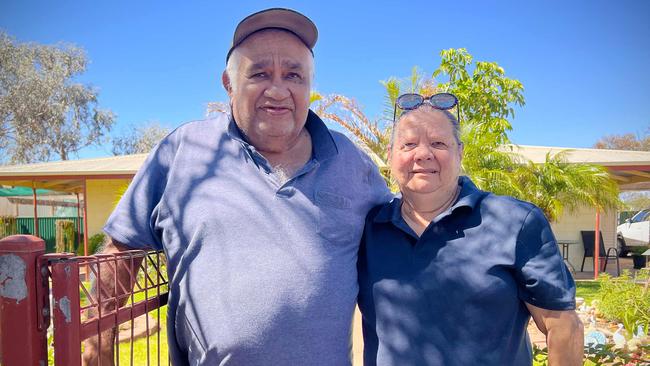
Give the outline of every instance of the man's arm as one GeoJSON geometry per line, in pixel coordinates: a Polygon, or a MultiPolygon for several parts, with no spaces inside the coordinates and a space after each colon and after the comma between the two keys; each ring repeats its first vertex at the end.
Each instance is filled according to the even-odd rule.
{"type": "MultiPolygon", "coordinates": [[[[115,279],[124,286],[126,291],[132,291],[132,287],[135,282],[135,278],[130,277],[132,272],[135,277],[143,259],[142,257],[120,260],[116,271],[114,265],[115,262],[107,262],[100,265],[101,281],[93,280],[92,293],[96,299],[99,289],[103,298],[111,297],[114,293],[117,299],[126,293],[119,286],[115,290],[115,279]],[[125,270],[130,267],[130,271],[125,270]]],[[[113,352],[115,333],[112,328],[101,334],[101,345],[99,342],[99,337],[95,336],[87,339],[84,343],[83,365],[97,365],[100,357],[102,365],[114,365],[113,352]]],[[[109,237],[109,239],[100,254],[114,254],[129,250],[131,249],[109,237]]],[[[116,310],[116,305],[115,301],[109,301],[101,304],[101,312],[104,314],[116,310]]],[[[118,308],[124,305],[128,297],[124,297],[117,305],[118,308]]],[[[99,315],[94,311],[89,314],[90,317],[99,315]]]]}
{"type": "Polygon", "coordinates": [[[572,310],[559,311],[543,309],[527,303],[526,304],[539,330],[546,335],[546,340],[548,347],[548,362],[549,366],[561,365],[574,366],[581,366],[583,362],[584,327],[576,312],[572,310]]]}

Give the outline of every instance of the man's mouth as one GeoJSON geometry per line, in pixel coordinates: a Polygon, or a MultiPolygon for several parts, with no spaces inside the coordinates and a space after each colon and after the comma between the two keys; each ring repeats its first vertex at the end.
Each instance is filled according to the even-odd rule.
{"type": "Polygon", "coordinates": [[[285,106],[262,106],[261,109],[265,111],[267,113],[273,115],[281,115],[290,112],[291,110],[289,107],[285,106]]]}

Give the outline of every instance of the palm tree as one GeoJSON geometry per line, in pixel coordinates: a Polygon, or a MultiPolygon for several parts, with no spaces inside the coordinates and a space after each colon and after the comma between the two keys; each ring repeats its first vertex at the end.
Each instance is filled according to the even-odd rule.
{"type": "Polygon", "coordinates": [[[415,92],[426,96],[442,91],[451,92],[459,98],[459,114],[461,122],[461,139],[464,145],[463,170],[481,189],[514,197],[534,203],[543,210],[549,220],[556,221],[565,209],[574,209],[581,205],[593,206],[601,210],[620,206],[618,186],[603,167],[589,164],[570,164],[566,162],[566,151],[555,155],[547,154],[545,163],[536,164],[515,153],[507,134],[513,128],[508,119],[514,118],[514,106],[524,106],[523,85],[517,80],[506,77],[503,69],[494,62],[472,62],[472,56],[464,49],[450,49],[441,51],[441,64],[431,77],[425,77],[414,67],[410,77],[403,81],[394,77],[382,82],[386,92],[383,115],[375,121],[368,118],[353,99],[337,94],[325,96],[313,92],[312,99],[315,103],[315,112],[325,119],[342,126],[357,143],[370,155],[380,168],[389,185],[396,191],[397,187],[388,170],[387,149],[391,134],[395,101],[402,92],[415,92]],[[445,76],[448,80],[442,84],[434,82],[437,76],[445,76]],[[467,70],[474,66],[472,73],[467,70]]]}

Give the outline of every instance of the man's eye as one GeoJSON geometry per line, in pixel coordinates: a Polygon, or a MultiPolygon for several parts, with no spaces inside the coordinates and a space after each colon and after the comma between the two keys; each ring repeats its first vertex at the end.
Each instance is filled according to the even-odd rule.
{"type": "Polygon", "coordinates": [[[288,74],[287,75],[287,79],[303,80],[302,79],[302,75],[297,73],[290,73],[288,74]]]}
{"type": "Polygon", "coordinates": [[[431,146],[437,149],[445,149],[447,148],[447,144],[443,143],[445,142],[437,141],[435,141],[431,143],[431,146]]]}
{"type": "Polygon", "coordinates": [[[267,74],[266,72],[258,72],[260,73],[255,73],[251,75],[251,78],[264,78],[268,75],[267,74]]]}
{"type": "Polygon", "coordinates": [[[408,142],[402,145],[404,149],[411,149],[415,148],[417,144],[416,143],[412,143],[408,142]]]}

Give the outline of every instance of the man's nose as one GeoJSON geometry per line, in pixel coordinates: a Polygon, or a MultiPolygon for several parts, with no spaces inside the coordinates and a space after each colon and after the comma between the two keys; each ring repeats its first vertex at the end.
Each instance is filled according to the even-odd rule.
{"type": "Polygon", "coordinates": [[[285,82],[280,78],[274,78],[269,86],[265,90],[264,95],[269,98],[277,100],[281,100],[285,99],[289,97],[290,93],[289,89],[285,82]]]}

